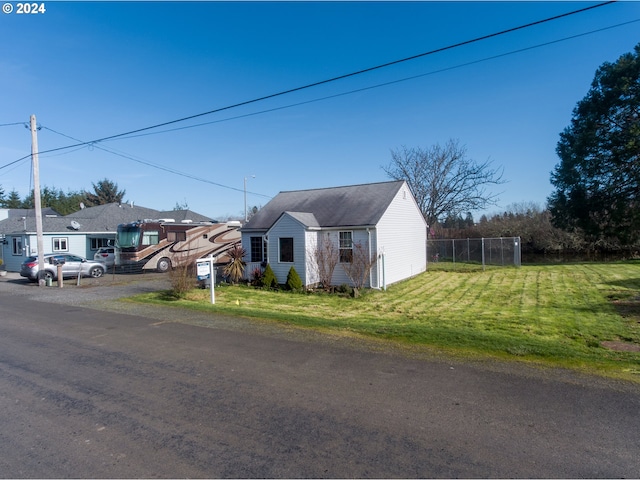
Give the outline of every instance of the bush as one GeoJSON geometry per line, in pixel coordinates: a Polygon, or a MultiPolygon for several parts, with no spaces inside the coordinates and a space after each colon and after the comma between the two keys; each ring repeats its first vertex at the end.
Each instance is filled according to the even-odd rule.
{"type": "Polygon", "coordinates": [[[302,281],[294,267],[292,266],[289,271],[287,277],[286,285],[288,290],[295,291],[300,291],[303,289],[303,285],[302,281]]]}
{"type": "Polygon", "coordinates": [[[345,283],[343,283],[335,289],[337,293],[342,294],[348,296],[353,296],[354,290],[354,288],[349,285],[345,283]]]}
{"type": "Polygon", "coordinates": [[[223,274],[231,279],[232,283],[236,284],[243,277],[246,264],[244,260],[246,253],[245,249],[240,246],[242,245],[236,245],[226,253],[231,260],[223,269],[223,274]]]}
{"type": "Polygon", "coordinates": [[[196,271],[195,262],[188,261],[188,262],[169,271],[169,275],[171,286],[170,296],[177,299],[181,299],[185,297],[186,293],[197,286],[196,271]]]}
{"type": "Polygon", "coordinates": [[[276,277],[270,265],[268,263],[262,276],[262,282],[261,286],[268,289],[273,288],[277,289],[278,285],[276,277]]]}
{"type": "Polygon", "coordinates": [[[264,286],[263,285],[263,279],[264,275],[260,267],[257,267],[252,271],[251,276],[251,285],[258,287],[264,286]]]}

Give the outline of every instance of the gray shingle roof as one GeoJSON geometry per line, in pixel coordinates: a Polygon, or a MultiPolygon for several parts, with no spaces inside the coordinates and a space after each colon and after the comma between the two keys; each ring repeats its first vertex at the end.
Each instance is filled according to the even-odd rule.
{"type": "MultiPolygon", "coordinates": [[[[268,230],[283,212],[313,214],[318,226],[322,227],[359,226],[376,225],[403,184],[403,180],[387,182],[319,189],[280,192],[250,219],[242,230],[268,230]]],[[[305,216],[300,218],[307,220],[311,217],[305,216]]]]}
{"type": "MultiPolygon", "coordinates": [[[[43,214],[43,231],[47,233],[80,232],[78,233],[95,232],[115,233],[119,224],[132,222],[145,219],[173,218],[178,222],[189,218],[195,222],[202,221],[209,221],[209,218],[188,210],[163,212],[148,208],[127,204],[110,203],[108,204],[85,208],[66,216],[48,217],[43,214]],[[77,222],[80,228],[74,229],[71,225],[72,221],[77,222]]],[[[35,217],[33,211],[28,211],[25,220],[20,217],[10,218],[0,221],[0,234],[5,234],[29,232],[36,232],[36,226],[35,217]]]]}

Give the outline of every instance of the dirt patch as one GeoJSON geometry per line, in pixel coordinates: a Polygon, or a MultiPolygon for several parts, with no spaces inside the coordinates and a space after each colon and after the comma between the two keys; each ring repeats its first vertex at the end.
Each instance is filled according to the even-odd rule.
{"type": "Polygon", "coordinates": [[[631,352],[640,352],[640,345],[634,343],[619,341],[605,341],[601,342],[601,346],[608,349],[616,351],[631,352]]]}

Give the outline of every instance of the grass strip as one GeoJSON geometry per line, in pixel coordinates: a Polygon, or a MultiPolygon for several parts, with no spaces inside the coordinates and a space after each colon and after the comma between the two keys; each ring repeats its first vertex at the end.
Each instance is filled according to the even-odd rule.
{"type": "Polygon", "coordinates": [[[484,355],[559,366],[640,381],[640,352],[611,350],[603,347],[603,342],[623,342],[640,346],[640,262],[620,262],[525,266],[518,268],[461,269],[449,270],[445,263],[433,265],[423,274],[391,286],[386,291],[368,290],[358,298],[347,298],[334,295],[265,291],[246,286],[223,286],[216,289],[216,304],[210,305],[208,290],[193,289],[181,300],[171,300],[167,292],[155,292],[134,297],[134,301],[161,304],[222,314],[264,319],[312,328],[345,331],[412,344],[431,346],[461,355],[484,355]]]}

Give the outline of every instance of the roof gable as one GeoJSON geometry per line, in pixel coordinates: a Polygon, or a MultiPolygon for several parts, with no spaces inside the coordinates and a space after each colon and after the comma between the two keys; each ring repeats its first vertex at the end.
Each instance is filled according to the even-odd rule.
{"type": "MultiPolygon", "coordinates": [[[[284,212],[295,213],[299,216],[312,214],[318,225],[308,225],[328,228],[346,226],[363,226],[376,225],[400,189],[405,184],[404,180],[388,182],[308,190],[292,191],[281,192],[256,213],[242,229],[247,230],[268,230],[284,212]]],[[[307,225],[304,220],[298,220],[307,225]]]]}

